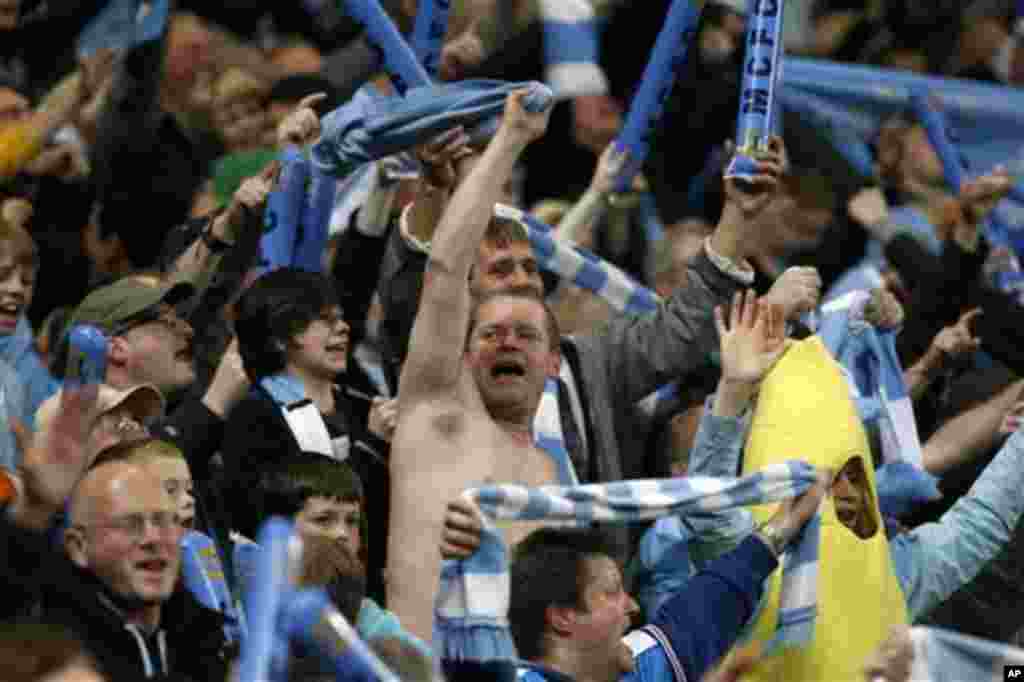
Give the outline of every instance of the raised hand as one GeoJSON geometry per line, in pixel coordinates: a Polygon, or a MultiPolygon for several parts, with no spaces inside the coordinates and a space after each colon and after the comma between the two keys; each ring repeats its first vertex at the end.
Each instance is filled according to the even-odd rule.
{"type": "Polygon", "coordinates": [[[18,522],[26,526],[39,529],[45,528],[53,514],[61,509],[79,480],[91,463],[86,445],[98,394],[98,384],[87,384],[77,387],[65,384],[61,394],[60,407],[49,428],[45,439],[32,439],[25,425],[13,419],[11,425],[23,455],[19,471],[24,490],[23,500],[17,506],[18,522]]]}
{"type": "MultiPolygon", "coordinates": [[[[774,136],[770,139],[768,150],[759,154],[756,160],[758,172],[750,182],[730,178],[725,180],[725,188],[726,202],[735,205],[745,218],[751,218],[762,212],[777,195],[781,186],[781,179],[788,173],[789,167],[788,155],[781,137],[774,136]]],[[[726,141],[726,155],[729,159],[736,152],[735,145],[730,141],[726,141]]]]}
{"type": "Polygon", "coordinates": [[[482,62],[485,56],[485,48],[477,32],[477,21],[470,28],[453,39],[446,42],[442,48],[438,69],[438,73],[441,80],[448,82],[464,79],[468,73],[482,62]]]}
{"type": "Polygon", "coordinates": [[[816,483],[801,496],[787,500],[781,504],[776,512],[762,528],[774,531],[770,535],[774,534],[779,538],[783,549],[794,540],[807,523],[814,517],[821,501],[829,487],[832,479],[832,472],[827,470],[819,470],[816,483]]]}
{"type": "Polygon", "coordinates": [[[1013,185],[1013,180],[1005,168],[998,167],[992,172],[965,182],[959,193],[959,197],[965,218],[971,223],[976,225],[986,218],[999,201],[1006,197],[1013,185]]]}
{"type": "Polygon", "coordinates": [[[818,305],[821,294],[822,281],[816,269],[812,267],[791,267],[786,270],[776,279],[768,293],[761,300],[762,304],[766,304],[778,306],[782,313],[783,321],[790,320],[803,313],[813,311],[818,305]]]}
{"type": "Polygon", "coordinates": [[[895,329],[903,323],[904,317],[904,310],[902,305],[894,294],[885,287],[880,287],[871,291],[871,298],[865,307],[864,314],[865,320],[878,329],[883,330],[895,329]]]}
{"type": "Polygon", "coordinates": [[[437,188],[449,189],[455,186],[458,177],[454,165],[456,161],[473,153],[469,145],[469,137],[462,126],[447,131],[415,150],[416,156],[422,165],[424,179],[430,185],[437,188]]]}
{"type": "Polygon", "coordinates": [[[889,220],[889,208],[883,192],[879,187],[865,187],[850,198],[847,204],[847,210],[850,217],[862,226],[876,238],[880,238],[879,229],[889,220]]]}
{"type": "Polygon", "coordinates": [[[276,185],[282,164],[278,160],[268,164],[258,175],[247,178],[243,181],[233,195],[233,200],[252,211],[257,212],[263,209],[270,194],[276,185]]]}
{"type": "Polygon", "coordinates": [[[320,119],[313,107],[327,98],[327,93],[316,93],[303,98],[299,103],[294,111],[287,116],[279,125],[277,131],[278,147],[295,146],[304,146],[313,142],[320,136],[320,119]]]}
{"type": "Polygon", "coordinates": [[[524,106],[524,100],[530,92],[527,88],[511,92],[507,98],[502,121],[499,133],[503,133],[513,140],[522,144],[527,144],[543,136],[546,131],[552,109],[551,105],[541,112],[530,112],[524,106]]]}
{"type": "Polygon", "coordinates": [[[982,314],[981,308],[975,308],[964,313],[955,325],[948,326],[939,332],[933,340],[932,346],[941,356],[944,361],[954,360],[964,354],[975,351],[980,347],[981,339],[973,335],[972,326],[973,320],[982,314]]]}
{"type": "Polygon", "coordinates": [[[720,339],[720,348],[723,382],[759,383],[782,355],[785,349],[785,325],[781,309],[777,306],[759,302],[753,291],[749,290],[745,293],[736,293],[732,304],[728,326],[725,320],[725,314],[721,306],[715,308],[715,321],[720,339]]]}
{"type": "Polygon", "coordinates": [[[238,341],[235,337],[228,346],[221,358],[210,384],[201,401],[211,412],[225,419],[232,407],[245,397],[250,388],[250,381],[245,369],[238,347],[238,341]]]}
{"type": "Polygon", "coordinates": [[[458,560],[465,559],[474,553],[479,546],[483,525],[480,512],[471,504],[461,499],[451,502],[447,505],[442,532],[440,548],[442,558],[458,560]]]}
{"type": "Polygon", "coordinates": [[[378,397],[373,400],[369,413],[368,422],[368,429],[375,435],[383,440],[390,442],[394,433],[397,423],[397,399],[386,399],[378,397]]]}
{"type": "Polygon", "coordinates": [[[258,216],[262,213],[269,196],[276,184],[280,173],[281,161],[273,160],[258,175],[246,178],[235,192],[227,209],[215,218],[211,226],[211,236],[215,239],[230,245],[235,242],[246,223],[245,216],[247,212],[258,216]]]}
{"type": "Polygon", "coordinates": [[[629,153],[627,149],[619,150],[614,142],[607,145],[601,154],[590,184],[590,189],[603,196],[609,195],[614,189],[619,174],[628,159],[629,153]]]}

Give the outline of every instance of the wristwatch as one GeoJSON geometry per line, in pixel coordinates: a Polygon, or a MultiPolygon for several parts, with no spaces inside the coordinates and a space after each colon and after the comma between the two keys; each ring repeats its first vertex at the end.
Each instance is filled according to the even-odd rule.
{"type": "Polygon", "coordinates": [[[781,556],[785,549],[788,543],[782,532],[782,530],[768,521],[761,525],[756,529],[755,533],[769,548],[777,558],[781,556]]]}

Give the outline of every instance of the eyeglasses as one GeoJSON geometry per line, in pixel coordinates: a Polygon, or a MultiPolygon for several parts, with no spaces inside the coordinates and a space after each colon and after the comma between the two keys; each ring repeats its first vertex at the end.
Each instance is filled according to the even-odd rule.
{"type": "Polygon", "coordinates": [[[114,433],[122,435],[145,434],[147,429],[132,415],[124,412],[118,413],[114,412],[101,415],[96,421],[93,428],[100,429],[109,433],[114,433]]]}
{"type": "Polygon", "coordinates": [[[145,324],[158,323],[172,331],[188,332],[192,330],[188,322],[179,316],[171,305],[162,304],[144,311],[124,321],[111,330],[110,336],[118,336],[145,324]]]}
{"type": "Polygon", "coordinates": [[[182,532],[183,528],[176,513],[172,511],[145,512],[128,514],[117,517],[106,523],[86,524],[77,524],[77,528],[103,528],[115,531],[122,534],[134,542],[138,542],[144,539],[147,521],[161,535],[176,534],[182,532]]]}

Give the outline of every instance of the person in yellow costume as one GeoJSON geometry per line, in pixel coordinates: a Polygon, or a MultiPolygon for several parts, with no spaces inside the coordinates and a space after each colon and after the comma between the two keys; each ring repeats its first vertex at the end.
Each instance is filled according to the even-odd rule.
{"type": "MultiPolygon", "coordinates": [[[[782,357],[765,373],[765,363],[742,376],[733,375],[720,383],[716,398],[703,419],[705,450],[691,456],[692,473],[710,475],[748,474],[780,460],[800,459],[835,472],[829,495],[822,501],[816,617],[812,641],[804,647],[789,648],[765,657],[745,679],[796,682],[863,680],[863,664],[888,634],[890,626],[915,622],[973,578],[1005,545],[1024,508],[1024,437],[1018,431],[1005,444],[968,493],[938,520],[887,540],[878,505],[870,447],[841,370],[818,337],[790,343],[782,357]]],[[[754,618],[751,639],[768,642],[777,625],[780,572],[773,574],[766,602],[754,618]]],[[[770,518],[772,508],[753,509],[757,522],[770,518]]]]}

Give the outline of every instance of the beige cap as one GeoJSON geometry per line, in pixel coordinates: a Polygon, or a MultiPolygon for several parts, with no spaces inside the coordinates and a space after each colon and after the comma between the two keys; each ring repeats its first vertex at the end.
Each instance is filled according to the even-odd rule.
{"type": "MultiPolygon", "coordinates": [[[[95,410],[89,419],[93,421],[104,414],[122,405],[128,408],[133,417],[141,423],[149,419],[161,416],[165,406],[163,396],[153,384],[142,384],[122,389],[116,389],[106,384],[100,384],[95,410]]],[[[62,391],[58,392],[43,402],[38,409],[35,416],[36,433],[43,433],[48,429],[59,408],[62,391]]]]}

